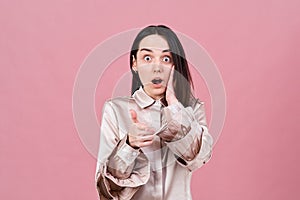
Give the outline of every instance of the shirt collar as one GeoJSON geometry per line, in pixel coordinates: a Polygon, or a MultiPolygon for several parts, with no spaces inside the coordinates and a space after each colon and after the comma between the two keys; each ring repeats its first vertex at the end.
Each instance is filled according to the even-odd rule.
{"type": "MultiPolygon", "coordinates": [[[[136,102],[140,107],[144,109],[145,108],[150,106],[156,102],[156,100],[155,100],[146,93],[142,87],[141,87],[137,90],[136,90],[132,96],[135,100],[136,102]]],[[[165,106],[162,102],[161,99],[159,100],[162,105],[165,106]]]]}

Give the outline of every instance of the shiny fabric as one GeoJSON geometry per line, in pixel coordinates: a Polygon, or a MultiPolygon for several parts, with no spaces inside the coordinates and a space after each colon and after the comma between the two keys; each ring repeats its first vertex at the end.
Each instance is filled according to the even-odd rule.
{"type": "Polygon", "coordinates": [[[155,100],[149,97],[141,87],[130,97],[121,97],[108,100],[104,106],[102,116],[100,143],[96,173],[96,183],[100,199],[129,200],[149,200],[187,200],[192,199],[190,191],[190,180],[193,171],[207,162],[211,158],[213,140],[207,129],[204,107],[204,103],[197,100],[191,103],[191,106],[185,107],[179,102],[170,106],[166,106],[159,100],[155,100]],[[127,135],[129,129],[132,122],[129,110],[132,109],[136,110],[138,120],[145,123],[154,128],[157,132],[153,142],[151,146],[135,149],[126,143],[127,135]],[[175,133],[175,137],[171,137],[175,133]]]}

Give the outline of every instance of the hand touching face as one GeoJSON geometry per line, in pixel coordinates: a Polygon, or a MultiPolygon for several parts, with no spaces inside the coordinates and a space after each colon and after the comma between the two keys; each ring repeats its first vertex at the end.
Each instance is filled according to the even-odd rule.
{"type": "Polygon", "coordinates": [[[166,99],[168,103],[168,105],[174,104],[178,102],[178,101],[175,95],[173,82],[175,69],[175,66],[172,66],[170,75],[169,76],[166,92],[166,99]]]}

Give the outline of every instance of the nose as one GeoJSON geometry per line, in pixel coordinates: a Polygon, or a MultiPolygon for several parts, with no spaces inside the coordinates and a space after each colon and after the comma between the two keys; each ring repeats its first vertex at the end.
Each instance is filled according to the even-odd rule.
{"type": "Polygon", "coordinates": [[[162,72],[161,65],[159,64],[154,64],[153,69],[154,72],[162,72]]]}
{"type": "Polygon", "coordinates": [[[153,65],[153,71],[156,72],[162,72],[163,70],[163,66],[159,60],[156,60],[155,64],[154,62],[153,65]]]}

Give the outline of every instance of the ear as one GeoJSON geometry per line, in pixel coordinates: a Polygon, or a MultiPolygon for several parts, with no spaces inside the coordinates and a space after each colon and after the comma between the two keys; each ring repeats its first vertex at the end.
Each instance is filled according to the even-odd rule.
{"type": "Polygon", "coordinates": [[[137,65],[136,60],[133,54],[132,57],[132,69],[137,72],[137,65]]]}

